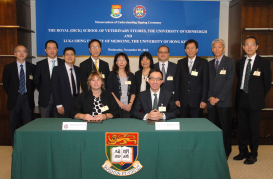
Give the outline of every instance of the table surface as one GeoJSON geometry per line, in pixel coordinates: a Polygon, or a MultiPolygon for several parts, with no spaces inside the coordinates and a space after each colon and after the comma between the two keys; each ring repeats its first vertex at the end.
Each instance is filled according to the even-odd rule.
{"type": "Polygon", "coordinates": [[[180,122],[180,131],[155,131],[155,124],[148,124],[144,121],[132,118],[124,119],[120,118],[106,120],[101,123],[88,123],[86,131],[62,131],[62,122],[80,122],[83,120],[79,120],[64,118],[39,118],[16,130],[14,147],[12,161],[12,178],[112,178],[116,178],[117,176],[112,175],[103,170],[102,166],[107,159],[105,152],[105,132],[139,132],[138,161],[144,166],[139,172],[126,177],[133,178],[190,178],[222,178],[230,178],[229,171],[225,155],[222,136],[222,131],[208,120],[203,118],[190,119],[180,118],[169,120],[166,122],[180,122]]]}

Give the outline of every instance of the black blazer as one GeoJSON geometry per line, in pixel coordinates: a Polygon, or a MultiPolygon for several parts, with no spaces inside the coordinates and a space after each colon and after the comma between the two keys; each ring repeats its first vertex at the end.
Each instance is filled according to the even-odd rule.
{"type": "MultiPolygon", "coordinates": [[[[254,62],[250,76],[248,84],[248,90],[250,106],[252,110],[260,110],[264,108],[265,108],[265,97],[266,95],[269,91],[271,87],[272,78],[272,74],[269,60],[267,60],[257,55],[254,62]],[[257,70],[261,71],[260,76],[255,76],[253,75],[254,71],[258,71],[257,70]]],[[[236,100],[238,104],[238,101],[240,96],[239,95],[242,78],[244,67],[244,65],[246,58],[237,61],[236,68],[238,80],[237,91],[237,96],[236,100]]]]}
{"type": "MultiPolygon", "coordinates": [[[[89,90],[81,93],[74,104],[70,113],[70,117],[73,118],[74,118],[77,113],[88,114],[92,115],[94,104],[93,106],[94,98],[93,94],[91,90],[89,90]]],[[[101,97],[101,101],[104,106],[108,106],[109,110],[102,112],[102,114],[109,113],[110,113],[115,117],[113,118],[118,118],[119,116],[119,107],[116,101],[111,93],[107,91],[103,90],[102,89],[101,97]]]]}
{"type": "MultiPolygon", "coordinates": [[[[137,96],[140,92],[140,89],[142,80],[145,80],[143,79],[142,78],[142,70],[137,70],[139,71],[135,72],[135,76],[136,88],[136,94],[137,96]]],[[[150,89],[150,86],[148,82],[146,80],[146,89],[150,89]]]]}
{"type": "MultiPolygon", "coordinates": [[[[13,110],[15,106],[17,98],[19,87],[19,77],[18,72],[17,63],[15,60],[15,62],[5,65],[3,72],[2,80],[4,88],[7,94],[7,106],[8,110],[13,110]]],[[[34,94],[35,86],[33,81],[33,77],[35,73],[36,66],[26,61],[26,83],[27,93],[29,106],[32,110],[35,106],[34,101],[34,94]]]]}
{"type": "Polygon", "coordinates": [[[180,103],[181,107],[185,107],[188,105],[192,108],[196,108],[200,106],[200,101],[207,103],[208,81],[208,64],[207,60],[204,59],[199,57],[196,57],[195,61],[192,67],[192,71],[194,71],[198,72],[198,76],[194,76],[190,74],[189,75],[188,61],[188,57],[178,61],[176,72],[175,91],[175,101],[180,101],[180,103]]]}
{"type": "MultiPolygon", "coordinates": [[[[168,90],[172,92],[176,91],[175,90],[175,77],[177,65],[174,63],[169,61],[168,63],[168,67],[166,77],[165,83],[162,83],[161,88],[167,89],[168,90]],[[172,76],[173,77],[173,81],[168,81],[167,78],[168,76],[172,76]]],[[[160,70],[162,69],[159,69],[159,62],[155,64],[154,67],[155,68],[160,70]]]]}
{"type": "MultiPolygon", "coordinates": [[[[112,92],[113,92],[118,99],[120,99],[120,91],[121,91],[120,87],[120,83],[118,78],[114,73],[114,71],[111,71],[109,74],[107,82],[107,91],[112,92]]],[[[128,81],[131,81],[131,85],[128,85],[128,89],[129,89],[127,94],[128,98],[128,103],[129,103],[131,96],[131,95],[136,94],[136,91],[135,78],[133,73],[131,73],[130,72],[128,81]]]]}
{"type": "MultiPolygon", "coordinates": [[[[65,115],[68,115],[72,105],[72,97],[70,84],[68,74],[64,63],[53,68],[52,79],[52,92],[55,105],[63,105],[65,111],[65,115]]],[[[76,87],[79,94],[80,92],[80,84],[79,71],[79,67],[78,67],[74,65],[73,67],[74,67],[76,78],[76,87]]]]}
{"type": "MultiPolygon", "coordinates": [[[[38,102],[40,106],[45,108],[47,107],[52,93],[51,89],[52,84],[50,76],[49,66],[48,64],[48,60],[47,58],[36,63],[36,72],[34,78],[34,83],[37,88],[39,91],[39,100],[38,102]]],[[[57,58],[58,62],[58,65],[64,64],[64,60],[57,58]]]]}
{"type": "MultiPolygon", "coordinates": [[[[87,91],[88,89],[87,80],[89,76],[92,71],[96,70],[95,64],[93,62],[90,56],[89,58],[84,61],[80,63],[80,73],[81,87],[83,91],[87,91]]],[[[105,78],[104,79],[104,84],[108,84],[107,83],[108,76],[110,71],[109,72],[109,67],[108,63],[100,59],[99,62],[99,72],[103,74],[104,74],[105,78]]]]}
{"type": "MultiPolygon", "coordinates": [[[[220,99],[221,100],[215,104],[219,107],[232,107],[232,91],[235,73],[235,60],[228,57],[224,56],[223,57],[219,66],[217,72],[215,72],[215,59],[210,61],[209,64],[209,81],[208,98],[213,97],[220,99]],[[225,75],[221,74],[220,73],[222,69],[226,70],[226,74],[225,75]]],[[[212,108],[212,106],[208,101],[208,108],[212,108]]]]}
{"type": "MultiPolygon", "coordinates": [[[[151,94],[150,89],[145,90],[147,91],[140,92],[137,98],[136,102],[132,111],[132,115],[133,117],[138,119],[143,120],[144,116],[152,111],[152,107],[151,94]]],[[[164,112],[166,117],[166,119],[172,119],[177,117],[177,109],[175,103],[174,104],[173,94],[169,91],[161,88],[160,91],[158,103],[158,106],[161,106],[162,103],[166,108],[166,112],[164,112]]]]}

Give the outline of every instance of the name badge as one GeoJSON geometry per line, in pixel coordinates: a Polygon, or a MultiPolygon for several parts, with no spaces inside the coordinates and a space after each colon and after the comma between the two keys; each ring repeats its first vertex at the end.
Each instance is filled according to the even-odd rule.
{"type": "Polygon", "coordinates": [[[148,76],[146,79],[147,83],[148,81],[148,76]]]}
{"type": "Polygon", "coordinates": [[[125,81],[126,86],[127,85],[131,85],[131,81],[125,81]]]}
{"type": "Polygon", "coordinates": [[[104,105],[101,109],[102,112],[104,112],[110,109],[108,108],[107,104],[105,107],[104,105]]]}
{"type": "Polygon", "coordinates": [[[167,81],[173,81],[173,76],[168,76],[167,79],[167,81]]]}
{"type": "Polygon", "coordinates": [[[226,70],[221,70],[220,73],[222,75],[226,75],[226,70]]]}
{"type": "Polygon", "coordinates": [[[191,74],[193,76],[198,76],[198,72],[194,71],[192,71],[191,74]]]}
{"type": "Polygon", "coordinates": [[[155,130],[180,130],[180,122],[155,122],[155,130]]]}
{"type": "Polygon", "coordinates": [[[262,72],[258,71],[254,71],[253,75],[256,76],[260,76],[260,73],[262,72]]]}
{"type": "Polygon", "coordinates": [[[32,80],[33,80],[33,76],[31,75],[29,75],[29,79],[32,80]]]}
{"type": "Polygon", "coordinates": [[[103,74],[101,74],[103,79],[104,77],[105,79],[105,75],[103,74]]]}
{"type": "Polygon", "coordinates": [[[159,112],[166,112],[166,107],[164,106],[162,106],[158,108],[159,110],[159,112]]]}
{"type": "Polygon", "coordinates": [[[87,122],[63,122],[62,125],[62,130],[87,130],[87,122]]]}

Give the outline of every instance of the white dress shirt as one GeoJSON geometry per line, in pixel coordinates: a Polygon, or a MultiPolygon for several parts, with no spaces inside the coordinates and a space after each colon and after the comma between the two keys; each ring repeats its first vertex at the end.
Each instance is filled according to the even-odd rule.
{"type": "Polygon", "coordinates": [[[249,62],[249,59],[252,59],[250,63],[251,65],[251,71],[257,54],[256,54],[254,55],[250,58],[247,56],[245,61],[244,68],[242,76],[242,79],[240,89],[242,89],[243,91],[244,87],[245,75],[248,62],[249,62]]]}
{"type": "MultiPolygon", "coordinates": [[[[192,67],[193,67],[196,57],[196,56],[192,59],[190,59],[188,56],[188,67],[190,71],[190,69],[191,61],[192,61],[192,67]]],[[[193,72],[194,70],[195,69],[191,69],[193,72]]]]}
{"type": "Polygon", "coordinates": [[[55,66],[53,67],[58,66],[58,62],[57,57],[54,59],[52,59],[48,57],[47,60],[48,58],[48,62],[50,75],[51,78],[53,69],[52,68],[53,64],[52,60],[55,60],[55,66]]]}

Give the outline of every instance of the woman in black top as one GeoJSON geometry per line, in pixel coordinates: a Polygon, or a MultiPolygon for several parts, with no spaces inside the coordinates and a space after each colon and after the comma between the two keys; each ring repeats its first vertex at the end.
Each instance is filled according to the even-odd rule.
{"type": "Polygon", "coordinates": [[[147,81],[148,75],[150,70],[154,68],[153,58],[151,54],[148,52],[144,52],[140,55],[139,60],[139,69],[136,73],[135,71],[136,89],[136,94],[137,96],[140,92],[144,91],[150,87],[147,81]]]}
{"type": "Polygon", "coordinates": [[[94,71],[93,71],[88,78],[88,83],[87,81],[88,89],[88,90],[81,93],[78,98],[76,102],[74,104],[71,113],[70,111],[70,116],[73,118],[77,119],[81,119],[89,121],[94,120],[103,120],[111,118],[119,117],[118,106],[114,98],[111,94],[111,93],[105,90],[104,89],[104,83],[103,78],[100,72],[94,71]]]}
{"type": "Polygon", "coordinates": [[[135,99],[135,95],[136,91],[135,86],[135,79],[134,74],[130,72],[129,59],[127,55],[122,52],[115,55],[113,67],[113,71],[110,72],[107,81],[107,90],[111,92],[114,97],[120,108],[121,116],[123,118],[130,118],[130,114],[133,103],[135,99]]]}

